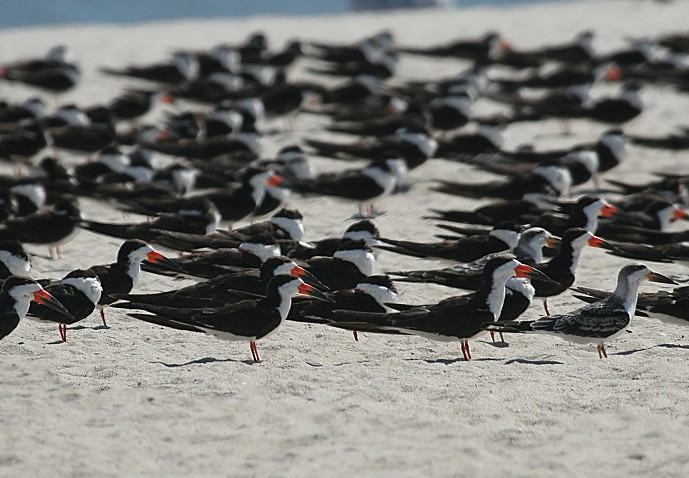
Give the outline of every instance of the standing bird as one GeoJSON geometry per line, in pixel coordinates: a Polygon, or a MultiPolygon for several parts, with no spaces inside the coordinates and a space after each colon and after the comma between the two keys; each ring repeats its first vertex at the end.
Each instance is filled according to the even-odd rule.
{"type": "Polygon", "coordinates": [[[503,332],[536,333],[554,335],[576,343],[595,343],[600,358],[607,357],[607,353],[605,349],[605,341],[614,339],[622,335],[630,324],[635,313],[638,295],[638,288],[641,282],[645,280],[662,283],[677,284],[673,280],[650,270],[647,266],[639,264],[630,264],[623,267],[618,274],[617,286],[610,296],[600,301],[585,306],[567,314],[546,317],[533,321],[526,321],[500,324],[496,326],[490,325],[491,329],[503,332]]]}
{"type": "Polygon", "coordinates": [[[464,360],[472,360],[468,341],[485,333],[485,323],[496,321],[502,311],[505,295],[505,285],[510,278],[515,276],[532,278],[537,277],[547,280],[544,275],[531,267],[521,263],[515,259],[506,257],[499,257],[490,260],[484,269],[481,286],[475,294],[449,298],[429,307],[416,307],[402,312],[387,314],[346,311],[336,311],[337,318],[328,323],[333,326],[353,330],[380,333],[400,333],[410,335],[417,335],[433,340],[446,342],[460,340],[464,360]]]}
{"type": "Polygon", "coordinates": [[[31,303],[29,310],[29,317],[41,321],[57,322],[62,342],[66,342],[66,334],[67,326],[75,323],[89,316],[94,310],[101,296],[102,290],[98,276],[91,270],[75,270],[66,275],[63,279],[53,283],[55,281],[45,281],[45,290],[62,303],[72,316],[68,318],[62,313],[39,303],[31,303]]]}
{"type": "Polygon", "coordinates": [[[62,314],[68,319],[72,318],[71,314],[51,295],[42,288],[40,284],[32,279],[14,276],[10,276],[4,281],[0,290],[0,339],[4,338],[12,332],[17,326],[22,318],[26,316],[30,306],[30,302],[33,301],[46,306],[62,314]]]}
{"type": "Polygon", "coordinates": [[[62,258],[60,246],[72,240],[79,232],[78,224],[81,220],[81,214],[77,202],[72,200],[62,200],[54,205],[52,209],[45,211],[40,211],[23,217],[11,218],[4,222],[0,228],[0,240],[16,240],[22,243],[39,244],[48,244],[51,259],[54,258],[53,248],[58,258],[62,258]]]}
{"type": "Polygon", "coordinates": [[[249,341],[254,362],[261,362],[257,349],[256,341],[274,332],[288,316],[292,297],[299,294],[312,296],[318,299],[328,300],[325,295],[296,277],[282,275],[272,278],[266,287],[266,296],[259,299],[248,300],[215,308],[183,309],[135,303],[123,303],[115,306],[122,308],[143,310],[151,314],[134,313],[129,316],[148,322],[181,330],[208,333],[221,339],[233,341],[249,341]]]}
{"type": "Polygon", "coordinates": [[[97,305],[104,326],[106,326],[104,308],[115,302],[114,294],[125,294],[130,292],[137,283],[141,269],[141,262],[145,260],[151,263],[177,271],[180,271],[179,267],[161,254],[155,251],[146,243],[137,239],[125,241],[120,247],[117,257],[117,262],[108,264],[89,267],[97,275],[102,287],[102,293],[97,305]]]}

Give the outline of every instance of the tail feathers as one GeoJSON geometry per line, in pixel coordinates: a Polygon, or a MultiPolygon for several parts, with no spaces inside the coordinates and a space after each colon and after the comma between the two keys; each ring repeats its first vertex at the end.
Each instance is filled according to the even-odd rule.
{"type": "Polygon", "coordinates": [[[165,320],[186,323],[184,324],[191,325],[190,312],[188,309],[182,310],[178,308],[162,306],[140,302],[122,302],[111,305],[111,307],[118,308],[142,310],[160,316],[161,320],[165,320]]]}
{"type": "MultiPolygon", "coordinates": [[[[209,235],[203,235],[186,233],[173,231],[155,230],[151,232],[157,232],[154,242],[176,249],[190,250],[208,247],[212,247],[213,237],[209,235]]],[[[233,246],[229,246],[225,245],[225,247],[235,247],[233,246]]]]}
{"type": "Polygon", "coordinates": [[[583,294],[597,300],[606,298],[610,296],[610,292],[597,289],[590,288],[584,287],[572,287],[571,290],[578,293],[583,294]]]}
{"type": "Polygon", "coordinates": [[[114,224],[86,221],[81,224],[81,227],[90,231],[108,236],[126,239],[134,239],[138,237],[136,233],[137,228],[136,228],[126,224],[114,224]]]}
{"type": "Polygon", "coordinates": [[[553,331],[553,328],[559,316],[554,316],[550,317],[546,317],[533,321],[523,321],[501,322],[497,322],[485,324],[485,329],[496,332],[519,333],[528,333],[553,331]]]}
{"type": "Polygon", "coordinates": [[[172,328],[178,330],[196,332],[204,332],[203,330],[196,327],[192,325],[174,321],[156,315],[135,313],[128,314],[128,316],[133,318],[147,322],[156,325],[172,328]]]}
{"type": "MultiPolygon", "coordinates": [[[[426,216],[423,218],[448,221],[453,222],[459,222],[471,224],[493,225],[494,221],[487,217],[471,211],[463,211],[459,210],[451,211],[444,211],[432,209],[431,210],[436,216],[426,216]]],[[[438,225],[438,227],[442,227],[442,225],[438,225]]]]}
{"type": "Polygon", "coordinates": [[[637,192],[641,192],[645,190],[648,186],[640,185],[635,185],[616,180],[610,179],[606,179],[606,183],[607,182],[621,189],[626,193],[629,194],[637,192]]]}
{"type": "Polygon", "coordinates": [[[318,151],[318,154],[329,157],[332,156],[334,157],[337,153],[342,151],[341,146],[331,143],[316,140],[304,139],[305,144],[318,151]]]}
{"type": "Polygon", "coordinates": [[[378,245],[374,248],[387,251],[403,255],[420,258],[426,258],[427,254],[417,251],[400,247],[388,245],[378,245]]]}
{"type": "Polygon", "coordinates": [[[589,295],[577,294],[576,293],[571,295],[574,295],[572,296],[578,299],[587,303],[593,303],[598,301],[599,299],[589,295]]]}
{"type": "Polygon", "coordinates": [[[400,241],[382,238],[380,240],[390,245],[379,245],[375,247],[378,249],[385,250],[391,252],[414,257],[424,258],[429,255],[429,251],[427,251],[427,245],[408,241],[400,241]]]}
{"type": "Polygon", "coordinates": [[[346,126],[348,125],[333,125],[326,128],[327,131],[339,133],[343,134],[356,135],[363,135],[367,134],[367,129],[363,126],[352,125],[346,126]]]}
{"type": "Polygon", "coordinates": [[[485,185],[468,183],[458,183],[450,181],[436,180],[440,185],[431,188],[432,191],[453,195],[475,198],[482,198],[486,196],[485,191],[485,185]]]}
{"type": "Polygon", "coordinates": [[[615,244],[615,249],[606,252],[609,254],[632,259],[657,262],[668,263],[673,262],[673,258],[659,250],[650,246],[645,246],[641,244],[636,244],[628,246],[621,243],[619,244],[615,244]]]}

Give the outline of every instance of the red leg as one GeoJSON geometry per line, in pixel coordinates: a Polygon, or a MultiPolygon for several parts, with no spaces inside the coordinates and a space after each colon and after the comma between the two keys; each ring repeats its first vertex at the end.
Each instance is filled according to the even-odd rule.
{"type": "Polygon", "coordinates": [[[53,251],[53,249],[50,245],[49,247],[49,255],[51,260],[54,260],[55,259],[53,251]]]}
{"type": "Polygon", "coordinates": [[[60,323],[59,325],[58,323],[58,328],[62,342],[66,342],[67,341],[66,336],[66,324],[64,324],[60,323]]]}
{"type": "Polygon", "coordinates": [[[257,346],[255,341],[252,341],[250,345],[252,351],[252,355],[255,362],[261,362],[257,349],[257,346]]]}
{"type": "Polygon", "coordinates": [[[551,315],[548,308],[547,301],[547,297],[544,301],[544,308],[547,316],[549,316],[551,315]]]}
{"type": "Polygon", "coordinates": [[[354,330],[353,333],[354,338],[357,342],[359,341],[358,334],[356,330],[354,330]]]}
{"type": "Polygon", "coordinates": [[[466,354],[467,356],[469,361],[472,360],[472,356],[471,355],[469,341],[467,340],[465,340],[466,354]]]}
{"type": "Polygon", "coordinates": [[[105,319],[104,308],[101,308],[100,313],[100,314],[102,321],[103,325],[107,327],[106,321],[105,319]]]}
{"type": "Polygon", "coordinates": [[[608,358],[604,343],[603,345],[602,343],[600,347],[602,353],[605,358],[608,358]]]}
{"type": "Polygon", "coordinates": [[[503,333],[501,332],[499,332],[499,334],[500,338],[503,343],[506,343],[504,339],[503,333]]]}
{"type": "Polygon", "coordinates": [[[494,331],[490,330],[492,331],[489,331],[491,338],[492,342],[495,343],[495,335],[494,331]]]}
{"type": "Polygon", "coordinates": [[[56,251],[58,259],[62,259],[61,248],[59,244],[57,247],[56,245],[56,251]]]}
{"type": "Polygon", "coordinates": [[[471,360],[471,355],[469,355],[468,346],[467,348],[468,343],[466,340],[462,340],[462,355],[464,355],[464,360],[468,361],[471,360]]]}

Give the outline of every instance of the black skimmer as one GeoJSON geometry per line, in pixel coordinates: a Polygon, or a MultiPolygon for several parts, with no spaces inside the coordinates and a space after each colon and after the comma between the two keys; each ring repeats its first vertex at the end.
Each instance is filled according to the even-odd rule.
{"type": "Polygon", "coordinates": [[[590,30],[586,30],[577,34],[572,41],[558,45],[550,46],[537,50],[526,52],[530,56],[545,60],[571,64],[579,64],[591,62],[594,58],[595,52],[593,43],[595,34],[590,30]]]}
{"type": "Polygon", "coordinates": [[[447,131],[463,127],[474,117],[474,110],[471,98],[468,93],[459,93],[454,95],[435,98],[429,103],[428,108],[431,118],[431,127],[436,130],[447,131]]]}
{"type": "Polygon", "coordinates": [[[653,245],[634,243],[625,243],[615,242],[614,249],[607,252],[610,254],[631,259],[665,263],[676,262],[689,267],[689,242],[672,243],[653,245]]]}
{"type": "Polygon", "coordinates": [[[103,235],[125,239],[138,239],[148,242],[154,242],[157,237],[167,232],[177,232],[187,234],[194,234],[205,235],[215,231],[220,221],[220,216],[215,205],[205,198],[190,198],[187,202],[176,214],[162,214],[151,221],[129,224],[103,223],[92,221],[84,221],[80,224],[84,229],[103,235]]]}
{"type": "Polygon", "coordinates": [[[515,176],[503,181],[494,181],[487,183],[464,183],[442,180],[435,180],[439,185],[432,188],[433,191],[465,197],[480,198],[491,197],[505,199],[522,199],[525,194],[534,193],[552,192],[557,196],[568,194],[572,183],[572,176],[567,168],[555,164],[553,165],[541,165],[535,168],[527,175],[515,176]]]}
{"type": "MultiPolygon", "coordinates": [[[[300,322],[325,324],[336,318],[334,310],[346,310],[363,312],[382,313],[394,311],[388,304],[393,303],[397,297],[397,291],[391,279],[387,276],[370,276],[358,283],[354,289],[345,289],[326,294],[333,302],[317,301],[300,301],[294,302],[287,320],[300,322]]],[[[353,331],[355,340],[358,341],[357,330],[353,331]]]]}
{"type": "Polygon", "coordinates": [[[308,55],[331,63],[348,63],[352,62],[363,61],[370,55],[382,50],[389,50],[394,44],[394,39],[391,33],[386,30],[351,44],[328,44],[312,41],[307,43],[308,55]]]}
{"type": "Polygon", "coordinates": [[[146,142],[142,145],[148,149],[172,156],[193,160],[209,160],[219,156],[233,153],[242,152],[253,155],[258,158],[262,151],[263,147],[262,137],[253,124],[243,122],[239,132],[227,135],[223,135],[206,138],[200,138],[194,141],[185,140],[175,141],[162,141],[146,142]]]}
{"type": "Polygon", "coordinates": [[[31,262],[21,243],[15,240],[8,240],[4,241],[0,241],[0,280],[3,280],[10,276],[28,277],[31,270],[31,262]]]}
{"type": "Polygon", "coordinates": [[[484,63],[488,63],[497,60],[503,52],[511,49],[508,43],[503,40],[498,33],[490,32],[477,39],[463,39],[449,42],[445,44],[419,48],[406,47],[397,49],[398,52],[410,54],[437,57],[445,57],[460,58],[484,63]]]}
{"type": "MultiPolygon", "coordinates": [[[[341,237],[328,238],[313,242],[293,241],[279,241],[284,254],[291,258],[305,260],[318,256],[323,256],[332,257],[339,247],[345,243],[354,240],[363,240],[366,245],[372,247],[382,244],[379,240],[380,236],[379,230],[371,220],[366,219],[352,224],[345,231],[341,237]]],[[[375,255],[377,249],[373,249],[375,255]]]]}
{"type": "Polygon", "coordinates": [[[322,75],[342,77],[372,76],[381,79],[387,79],[391,77],[396,73],[399,63],[399,58],[395,53],[390,51],[379,50],[365,56],[362,60],[343,63],[333,63],[316,67],[310,67],[306,70],[317,75],[322,75]]]}
{"type": "Polygon", "coordinates": [[[450,159],[467,155],[476,155],[486,153],[494,153],[500,151],[505,140],[504,135],[504,126],[498,122],[489,122],[485,121],[478,124],[476,132],[472,133],[461,133],[449,138],[440,140],[436,156],[441,158],[450,159]]]}
{"type": "Polygon", "coordinates": [[[602,222],[599,228],[598,233],[603,237],[614,237],[616,234],[615,229],[619,227],[623,229],[627,226],[635,227],[657,231],[667,231],[672,223],[681,219],[687,220],[688,216],[687,212],[680,208],[680,204],[676,204],[664,199],[657,199],[649,201],[642,211],[625,212],[624,214],[616,215],[608,221],[602,222]]]}
{"type": "Polygon", "coordinates": [[[131,77],[159,83],[174,85],[180,84],[191,81],[197,77],[199,72],[199,65],[195,56],[182,52],[173,53],[172,60],[168,62],[137,66],[133,65],[122,69],[108,68],[100,68],[101,72],[111,75],[131,77]]]}
{"type": "Polygon", "coordinates": [[[14,156],[18,156],[26,158],[31,158],[39,153],[49,145],[49,140],[50,134],[44,131],[42,127],[37,123],[29,120],[27,123],[21,122],[16,130],[11,133],[0,136],[0,159],[12,160],[14,156]]]}
{"type": "Polygon", "coordinates": [[[395,153],[391,152],[389,158],[375,160],[362,169],[349,169],[342,172],[323,174],[310,179],[292,181],[291,186],[296,190],[304,194],[318,194],[338,197],[359,202],[359,215],[369,217],[373,216],[373,201],[381,197],[392,193],[406,174],[407,170],[406,161],[395,158],[395,153]],[[369,203],[365,215],[362,205],[369,203]]]}
{"type": "Polygon", "coordinates": [[[550,315],[547,303],[549,297],[553,297],[566,291],[574,283],[582,249],[587,245],[598,248],[613,249],[610,244],[586,230],[581,228],[572,228],[563,233],[558,253],[548,262],[533,265],[539,270],[543,272],[551,279],[557,283],[555,287],[551,284],[537,282],[533,284],[536,291],[536,297],[542,298],[546,314],[550,315]]]}
{"type": "Polygon", "coordinates": [[[269,235],[279,241],[285,240],[292,241],[301,241],[304,234],[303,218],[299,211],[283,208],[267,220],[236,229],[226,231],[219,230],[203,235],[164,231],[157,231],[157,236],[151,241],[176,250],[191,251],[203,248],[217,249],[238,247],[242,242],[250,242],[252,238],[269,235]]]}
{"type": "Polygon", "coordinates": [[[21,319],[26,316],[30,306],[31,300],[45,306],[65,316],[67,320],[71,320],[71,314],[54,297],[44,290],[40,284],[32,279],[23,277],[11,276],[4,280],[0,292],[0,316],[2,316],[2,320],[0,320],[0,339],[4,338],[12,332],[18,325],[21,319]]]}
{"type": "Polygon", "coordinates": [[[502,223],[496,226],[486,235],[479,235],[461,238],[454,240],[446,240],[441,242],[425,243],[395,240],[380,237],[380,241],[387,245],[376,246],[376,248],[410,256],[424,258],[435,258],[458,262],[471,262],[492,253],[513,249],[517,244],[520,228],[514,224],[502,223]]]}
{"type": "Polygon", "coordinates": [[[543,246],[554,247],[559,243],[559,239],[553,236],[547,231],[541,228],[531,228],[520,234],[518,242],[513,251],[504,251],[492,253],[476,260],[465,264],[456,264],[449,267],[437,270],[427,270],[396,272],[390,272],[391,275],[401,277],[394,280],[405,282],[419,282],[434,283],[450,287],[476,290],[481,284],[481,276],[486,265],[492,259],[498,257],[516,258],[521,262],[534,265],[540,263],[543,259],[543,246]]]}
{"type": "Polygon", "coordinates": [[[86,153],[94,153],[108,147],[115,142],[117,138],[117,134],[110,111],[103,107],[96,107],[88,112],[89,124],[74,124],[50,129],[49,133],[52,139],[52,145],[57,148],[86,153]]]}
{"type": "Polygon", "coordinates": [[[376,259],[371,248],[367,246],[363,240],[351,240],[340,245],[332,257],[316,256],[305,261],[304,268],[310,272],[331,290],[337,290],[354,288],[361,281],[373,274],[373,269],[376,259]]]}
{"type": "Polygon", "coordinates": [[[461,341],[464,360],[471,360],[469,341],[484,333],[485,323],[496,321],[500,315],[505,297],[505,285],[510,278],[515,276],[532,278],[545,276],[532,267],[521,263],[514,258],[493,258],[485,266],[480,288],[475,294],[449,298],[429,307],[418,307],[395,313],[370,313],[339,310],[335,312],[337,318],[328,323],[337,327],[361,331],[381,333],[400,333],[410,335],[418,335],[432,340],[445,341],[461,341]]]}
{"type": "Polygon", "coordinates": [[[150,314],[133,313],[128,316],[151,323],[181,330],[207,333],[224,340],[249,342],[254,362],[261,362],[255,342],[267,336],[276,330],[288,316],[292,297],[300,294],[311,296],[318,299],[329,300],[324,294],[295,277],[282,275],[272,278],[266,288],[266,294],[264,298],[248,300],[215,308],[185,309],[136,303],[120,303],[116,307],[144,310],[150,314]]]}
{"type": "Polygon", "coordinates": [[[132,120],[141,117],[150,111],[158,102],[165,103],[172,103],[174,100],[172,95],[165,91],[157,90],[132,89],[127,91],[122,95],[117,97],[110,101],[105,105],[112,115],[115,120],[132,120]]]}
{"type": "Polygon", "coordinates": [[[81,183],[102,184],[104,175],[115,173],[120,173],[124,172],[126,168],[130,166],[131,162],[130,158],[117,146],[108,146],[100,150],[94,161],[92,161],[77,165],[74,169],[74,177],[81,183]]]}
{"type": "Polygon", "coordinates": [[[179,268],[167,258],[154,250],[146,243],[137,239],[124,241],[118,252],[116,262],[102,265],[94,265],[89,268],[98,276],[102,289],[102,293],[97,305],[104,325],[106,325],[105,320],[104,308],[118,300],[112,296],[116,294],[124,294],[129,293],[138,281],[141,270],[141,262],[145,260],[152,264],[159,264],[159,268],[167,267],[179,272],[179,268]]]}
{"type": "Polygon", "coordinates": [[[393,310],[387,304],[393,303],[397,298],[397,291],[392,280],[388,276],[378,275],[365,278],[352,289],[344,289],[325,294],[333,301],[329,302],[299,301],[294,303],[287,320],[311,323],[327,323],[329,319],[334,318],[333,310],[350,310],[364,312],[389,312],[393,310]]]}
{"type": "MultiPolygon", "coordinates": [[[[541,162],[541,166],[548,164],[556,164],[568,169],[572,177],[572,186],[581,185],[592,179],[596,186],[598,182],[599,159],[596,152],[577,146],[569,150],[566,154],[559,158],[547,161],[541,162]]],[[[471,162],[474,166],[486,171],[505,176],[524,175],[528,174],[537,166],[530,163],[518,163],[514,161],[507,160],[503,161],[497,159],[489,161],[471,162]]]]}
{"type": "Polygon", "coordinates": [[[396,151],[400,157],[406,161],[409,170],[416,168],[435,155],[438,148],[437,140],[433,139],[425,128],[419,125],[414,125],[399,130],[394,136],[372,140],[363,140],[349,144],[335,143],[306,139],[305,143],[316,151],[319,155],[336,159],[358,158],[363,159],[377,159],[382,154],[386,154],[392,151],[396,151]]]}
{"type": "Polygon", "coordinates": [[[286,44],[282,51],[265,52],[261,59],[260,64],[270,66],[276,68],[285,69],[293,65],[296,60],[304,54],[301,41],[293,40],[286,44]]]}
{"type": "Polygon", "coordinates": [[[208,279],[232,272],[239,268],[259,268],[268,258],[280,255],[280,247],[271,235],[255,236],[248,242],[244,242],[236,248],[221,248],[210,251],[195,252],[176,259],[171,259],[171,264],[176,267],[172,269],[166,264],[144,263],[143,270],[157,274],[178,277],[187,277],[196,280],[203,278],[208,279]]]}
{"type": "Polygon", "coordinates": [[[65,45],[60,45],[51,49],[44,58],[22,61],[0,67],[0,78],[8,81],[17,82],[41,89],[53,93],[63,93],[75,87],[80,79],[80,71],[73,58],[71,51],[65,45]]]}
{"type": "Polygon", "coordinates": [[[36,212],[45,206],[47,198],[47,193],[45,188],[39,181],[32,179],[24,179],[13,182],[15,183],[7,188],[16,205],[15,216],[25,216],[36,212]]]}
{"type": "Polygon", "coordinates": [[[12,104],[4,102],[0,102],[0,124],[17,123],[23,120],[38,120],[46,116],[46,106],[44,101],[38,97],[32,97],[21,103],[17,104],[12,104]]]}
{"type": "MultiPolygon", "coordinates": [[[[568,214],[562,215],[547,212],[540,215],[536,218],[529,221],[529,225],[533,227],[542,227],[556,235],[563,235],[566,230],[573,228],[583,228],[594,234],[598,231],[599,224],[598,217],[611,218],[618,217],[624,214],[620,209],[604,200],[594,196],[585,196],[581,197],[568,208],[568,214]]],[[[563,206],[564,212],[567,210],[563,206]]]]}
{"type": "Polygon", "coordinates": [[[626,84],[620,91],[617,97],[597,99],[590,103],[583,105],[581,116],[596,121],[608,124],[620,124],[625,123],[639,116],[644,111],[644,105],[640,93],[640,87],[635,84],[626,84]]]}
{"type": "Polygon", "coordinates": [[[513,89],[518,88],[541,88],[545,89],[564,88],[574,85],[583,84],[595,84],[604,80],[610,82],[619,81],[624,75],[622,71],[616,64],[611,62],[596,65],[586,64],[567,65],[553,70],[539,71],[522,78],[498,78],[493,81],[503,88],[513,89]]]}
{"type": "Polygon", "coordinates": [[[7,219],[0,227],[0,240],[16,240],[22,243],[37,244],[48,244],[51,258],[53,258],[53,247],[59,259],[61,255],[61,245],[65,244],[72,240],[79,232],[78,224],[81,220],[81,213],[77,202],[73,200],[62,200],[54,205],[51,209],[37,212],[27,216],[7,219]]]}
{"type": "MultiPolygon", "coordinates": [[[[271,171],[254,168],[248,168],[241,173],[240,183],[233,188],[229,187],[221,190],[204,193],[197,196],[205,198],[214,203],[222,217],[222,220],[233,223],[250,215],[261,202],[265,193],[266,185],[277,185],[282,182],[282,178],[271,171]]],[[[152,199],[148,198],[139,200],[131,199],[124,201],[126,205],[122,209],[132,212],[153,216],[163,212],[174,212],[180,210],[185,204],[187,199],[179,198],[152,199]]]]}
{"type": "Polygon", "coordinates": [[[326,127],[327,131],[350,135],[361,136],[388,137],[397,133],[400,129],[408,127],[410,125],[429,128],[431,125],[431,115],[423,109],[417,106],[409,106],[404,112],[397,114],[392,113],[384,116],[372,113],[371,118],[365,118],[364,107],[362,104],[359,114],[364,118],[356,120],[351,120],[341,121],[337,120],[335,112],[330,114],[331,118],[334,122],[332,125],[326,127]]]}
{"type": "Polygon", "coordinates": [[[237,302],[253,296],[261,296],[265,295],[267,283],[274,277],[280,275],[292,275],[322,290],[327,288],[310,273],[290,259],[283,256],[269,257],[258,269],[246,269],[239,272],[229,273],[176,290],[150,294],[115,294],[117,298],[124,299],[130,302],[145,303],[151,305],[185,308],[216,307],[223,304],[237,302]]]}
{"type": "MultiPolygon", "coordinates": [[[[667,324],[686,326],[689,322],[689,287],[684,286],[675,288],[671,291],[643,292],[639,293],[636,305],[636,316],[655,318],[667,324]]],[[[602,290],[584,287],[573,287],[574,297],[588,303],[593,303],[610,296],[611,292],[602,290]]]]}
{"type": "Polygon", "coordinates": [[[638,289],[642,281],[647,280],[660,283],[677,284],[673,280],[650,270],[647,266],[639,264],[630,264],[623,267],[618,274],[617,286],[611,295],[601,301],[590,304],[567,314],[546,317],[533,321],[526,321],[490,326],[495,330],[505,332],[536,333],[552,335],[577,343],[595,343],[600,358],[607,357],[605,342],[619,337],[625,332],[635,314],[638,295],[638,289]]]}
{"type": "Polygon", "coordinates": [[[492,226],[502,223],[513,221],[520,223],[528,222],[542,213],[541,202],[539,199],[546,199],[546,197],[538,195],[538,198],[528,194],[523,197],[524,198],[506,201],[501,201],[478,207],[472,211],[464,210],[449,210],[429,209],[433,215],[429,216],[424,216],[425,219],[433,219],[453,222],[486,225],[492,226]]]}
{"type": "Polygon", "coordinates": [[[103,291],[98,277],[92,270],[74,270],[58,281],[52,281],[48,280],[42,281],[45,290],[58,300],[73,317],[66,317],[62,311],[57,311],[39,303],[31,303],[28,313],[28,318],[35,319],[39,321],[56,322],[58,323],[61,340],[66,343],[66,335],[67,325],[71,325],[87,317],[94,311],[103,291]]]}

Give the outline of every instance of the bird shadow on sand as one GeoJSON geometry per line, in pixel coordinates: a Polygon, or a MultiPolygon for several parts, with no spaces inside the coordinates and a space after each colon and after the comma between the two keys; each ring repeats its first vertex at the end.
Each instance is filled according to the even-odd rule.
{"type": "Polygon", "coordinates": [[[169,368],[175,368],[187,366],[192,365],[201,365],[211,363],[219,363],[223,362],[238,363],[243,363],[249,365],[253,365],[255,362],[252,360],[221,359],[210,357],[202,358],[183,363],[169,363],[158,361],[150,362],[157,364],[161,364],[169,368]]]}
{"type": "Polygon", "coordinates": [[[673,349],[680,349],[689,350],[689,344],[685,345],[679,344],[673,344],[668,343],[664,344],[659,344],[655,346],[658,347],[673,349]]]}
{"type": "Polygon", "coordinates": [[[682,344],[662,343],[664,344],[657,344],[649,347],[636,349],[625,351],[615,353],[614,355],[631,355],[635,353],[650,350],[654,348],[658,348],[677,349],[689,350],[689,344],[684,345],[682,344]]]}
{"type": "Polygon", "coordinates": [[[480,343],[485,343],[483,344],[489,345],[496,348],[505,348],[509,347],[509,343],[504,341],[498,341],[494,342],[486,341],[480,341],[480,343]]]}
{"type": "MultiPolygon", "coordinates": [[[[411,361],[423,361],[429,364],[434,364],[451,365],[456,363],[467,362],[463,357],[459,357],[454,359],[427,359],[409,358],[404,360],[411,361]]],[[[489,362],[500,361],[500,359],[494,358],[487,358],[478,358],[470,360],[473,362],[489,362]]]]}
{"type": "Polygon", "coordinates": [[[534,365],[563,365],[563,363],[555,360],[534,360],[519,358],[511,359],[504,362],[505,365],[515,364],[534,365]]]}
{"type": "MultiPolygon", "coordinates": [[[[91,330],[107,330],[111,329],[111,327],[106,325],[97,325],[99,326],[95,326],[91,327],[91,330]]],[[[85,328],[87,327],[83,327],[81,328],[85,328]]]]}
{"type": "MultiPolygon", "coordinates": [[[[641,348],[623,351],[612,353],[609,355],[616,355],[623,356],[632,355],[636,353],[645,351],[653,349],[653,348],[657,346],[651,346],[649,347],[641,348]]],[[[671,344],[666,344],[669,345],[671,344]]]]}

